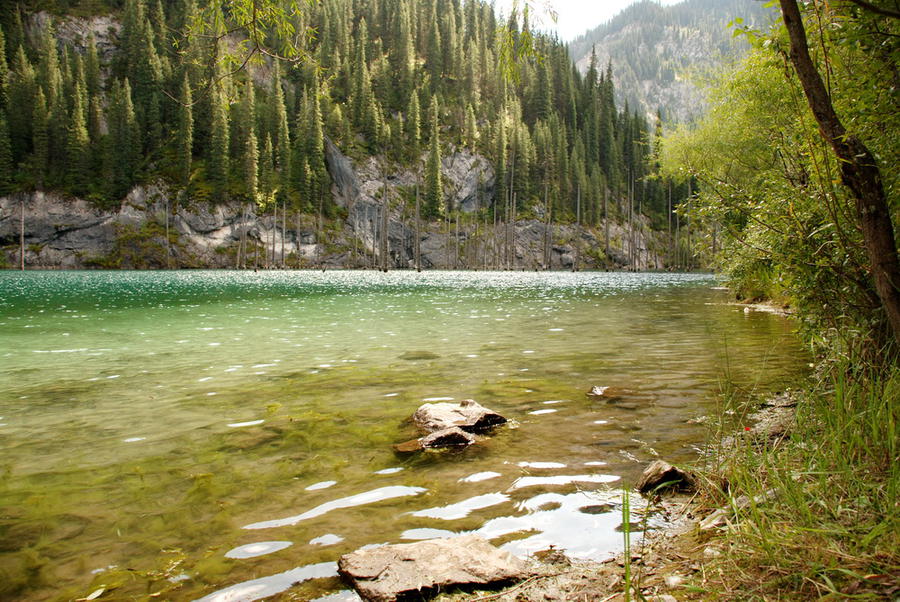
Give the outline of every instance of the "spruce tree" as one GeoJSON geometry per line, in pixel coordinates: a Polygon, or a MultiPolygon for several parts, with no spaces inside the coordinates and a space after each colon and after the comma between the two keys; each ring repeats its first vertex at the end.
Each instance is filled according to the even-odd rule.
{"type": "Polygon", "coordinates": [[[83,83],[79,81],[74,94],[74,103],[69,122],[69,126],[67,146],[67,182],[70,191],[78,196],[86,193],[90,182],[92,158],[90,152],[90,143],[85,116],[86,91],[83,83]]]}
{"type": "Polygon", "coordinates": [[[292,152],[287,113],[281,83],[280,73],[276,61],[276,68],[272,83],[272,113],[273,129],[275,136],[274,142],[275,150],[273,158],[278,176],[278,194],[280,200],[284,200],[288,197],[291,181],[291,166],[292,152]]]}
{"type": "Polygon", "coordinates": [[[258,185],[258,180],[259,156],[257,139],[254,131],[251,130],[246,138],[244,153],[243,152],[244,183],[245,193],[249,201],[255,203],[257,199],[258,185]]]}
{"type": "Polygon", "coordinates": [[[420,111],[419,96],[417,92],[413,91],[410,98],[406,116],[406,135],[411,146],[413,158],[417,161],[420,153],[421,131],[421,118],[420,111]]]}
{"type": "Polygon", "coordinates": [[[110,192],[115,198],[120,198],[127,194],[135,180],[140,166],[141,155],[141,138],[132,100],[130,83],[127,78],[123,81],[116,80],[112,90],[109,113],[109,131],[106,157],[108,165],[110,192]]]}
{"type": "Polygon", "coordinates": [[[424,212],[426,217],[434,219],[441,215],[443,199],[443,190],[441,168],[441,158],[439,134],[439,114],[437,96],[432,96],[429,114],[430,150],[426,170],[426,191],[424,212]]]}
{"type": "Polygon", "coordinates": [[[23,110],[13,111],[8,114],[11,145],[14,164],[21,163],[32,148],[32,112],[27,111],[26,107],[33,107],[36,102],[36,94],[39,87],[37,83],[35,70],[26,56],[23,47],[19,46],[12,62],[12,69],[10,73],[9,94],[10,107],[22,107],[23,110]]]}
{"type": "Polygon", "coordinates": [[[208,163],[208,179],[213,187],[213,195],[216,200],[223,201],[227,199],[229,172],[229,120],[227,104],[221,86],[217,84],[213,89],[211,95],[211,108],[210,143],[208,163]]]}
{"type": "Polygon", "coordinates": [[[43,90],[38,88],[32,113],[32,149],[31,168],[33,181],[39,190],[43,189],[47,177],[49,156],[48,142],[48,111],[43,90]]]}
{"type": "MultiPolygon", "coordinates": [[[[8,111],[9,105],[9,73],[6,55],[6,46],[5,39],[2,27],[0,27],[0,111],[8,111]]],[[[7,143],[9,142],[7,131],[7,143]]]]}
{"type": "Polygon", "coordinates": [[[5,112],[0,109],[0,196],[4,196],[13,192],[13,158],[8,124],[5,112]]]}
{"type": "Polygon", "coordinates": [[[185,72],[180,92],[178,130],[176,144],[178,182],[185,188],[189,185],[192,165],[193,145],[193,124],[192,93],[188,76],[185,72]]]}

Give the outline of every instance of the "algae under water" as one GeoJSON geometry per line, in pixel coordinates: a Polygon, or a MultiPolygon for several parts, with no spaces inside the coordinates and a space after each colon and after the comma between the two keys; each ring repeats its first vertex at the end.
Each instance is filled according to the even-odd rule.
{"type": "Polygon", "coordinates": [[[290,589],[300,599],[354,599],[336,579],[337,557],[365,545],[476,532],[522,556],[554,545],[576,558],[604,559],[622,549],[620,492],[657,453],[673,463],[692,460],[705,437],[704,427],[689,419],[712,412],[724,384],[765,392],[787,386],[804,372],[806,359],[788,319],[734,307],[709,276],[680,274],[429,272],[159,272],[0,272],[0,598],[43,600],[79,598],[103,587],[104,598],[133,599],[159,592],[167,599],[254,600],[290,589]],[[425,400],[473,398],[515,421],[485,442],[460,452],[395,456],[390,446],[416,435],[406,419],[425,400]],[[616,387],[623,395],[611,401],[584,395],[594,385],[616,387]]]}

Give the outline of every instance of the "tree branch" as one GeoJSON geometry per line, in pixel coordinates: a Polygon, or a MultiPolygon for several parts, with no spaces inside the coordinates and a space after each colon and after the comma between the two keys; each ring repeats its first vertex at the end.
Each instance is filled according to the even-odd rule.
{"type": "Polygon", "coordinates": [[[890,9],[880,7],[865,0],[848,0],[852,3],[864,9],[877,14],[888,17],[900,19],[900,12],[894,11],[890,9]]]}

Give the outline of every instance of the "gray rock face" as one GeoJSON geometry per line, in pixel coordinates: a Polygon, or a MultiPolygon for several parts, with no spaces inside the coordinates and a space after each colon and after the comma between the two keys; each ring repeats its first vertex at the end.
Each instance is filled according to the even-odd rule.
{"type": "Polygon", "coordinates": [[[484,585],[521,580],[530,576],[528,565],[523,561],[497,548],[478,536],[469,535],[455,538],[430,540],[408,544],[391,545],[358,551],[342,556],[338,563],[338,571],[357,591],[366,600],[376,602],[390,602],[402,597],[433,595],[439,589],[463,585],[484,585]]]}
{"type": "Polygon", "coordinates": [[[496,426],[507,422],[506,418],[493,411],[482,406],[473,400],[464,400],[458,404],[450,403],[426,403],[419,407],[413,415],[413,421],[421,432],[432,433],[457,427],[468,433],[478,433],[485,432],[496,426]]]}
{"type": "MultiPolygon", "coordinates": [[[[389,168],[372,156],[356,165],[327,139],[326,157],[336,203],[347,213],[342,227],[318,236],[314,217],[290,215],[284,224],[282,216],[260,215],[252,203],[207,204],[180,199],[162,183],[135,187],[118,207],[102,211],[85,201],[42,192],[0,197],[0,266],[19,264],[19,214],[22,198],[26,209],[25,230],[26,268],[79,268],[97,266],[130,268],[189,267],[218,268],[268,266],[274,250],[276,267],[366,268],[386,265],[391,269],[414,267],[416,240],[415,200],[416,172],[408,168],[389,168]],[[166,222],[175,241],[167,243],[164,235],[166,222]],[[382,257],[386,237],[387,257],[382,257]]],[[[465,213],[488,205],[493,194],[494,172],[485,158],[464,149],[447,153],[442,162],[448,204],[462,211],[459,223],[419,223],[420,262],[423,269],[477,269],[512,270],[617,268],[651,269],[664,267],[661,257],[649,249],[666,249],[669,245],[640,221],[632,231],[614,222],[591,230],[573,225],[548,225],[535,219],[508,224],[480,221],[465,213]],[[609,231],[609,252],[603,257],[609,231]]],[[[425,186],[419,177],[420,193],[425,186]]]]}

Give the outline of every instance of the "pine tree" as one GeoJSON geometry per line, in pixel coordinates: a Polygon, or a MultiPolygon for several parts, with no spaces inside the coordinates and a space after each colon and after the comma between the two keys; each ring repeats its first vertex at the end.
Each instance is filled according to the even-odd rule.
{"type": "Polygon", "coordinates": [[[502,113],[498,120],[494,154],[495,174],[495,197],[494,201],[495,213],[502,206],[508,195],[507,172],[507,139],[505,119],[502,113]]]}
{"type": "Polygon", "coordinates": [[[433,95],[429,111],[430,149],[426,170],[426,192],[424,213],[427,218],[438,218],[441,214],[443,199],[443,190],[441,168],[441,156],[439,134],[439,114],[437,97],[433,95]]]}
{"type": "Polygon", "coordinates": [[[0,109],[0,196],[4,196],[13,192],[13,158],[8,125],[5,112],[0,109]]]}
{"type": "Polygon", "coordinates": [[[85,59],[85,81],[87,90],[88,98],[92,99],[100,94],[101,83],[100,68],[100,64],[93,32],[88,35],[88,44],[85,59]]]}
{"type": "Polygon", "coordinates": [[[291,164],[292,152],[288,121],[280,75],[276,61],[276,68],[272,86],[272,95],[273,101],[272,105],[275,152],[273,157],[278,175],[278,195],[280,200],[286,200],[289,193],[291,181],[291,164]]]}
{"type": "Polygon", "coordinates": [[[421,132],[421,119],[418,93],[414,91],[411,95],[406,116],[406,134],[412,149],[413,158],[417,161],[420,152],[421,132]]]}
{"type": "Polygon", "coordinates": [[[478,136],[477,124],[473,108],[471,104],[467,104],[466,109],[465,143],[470,150],[475,150],[478,136]]]}
{"type": "Polygon", "coordinates": [[[49,158],[48,139],[48,111],[43,90],[38,87],[32,114],[32,145],[33,149],[31,163],[32,177],[38,189],[43,189],[47,176],[49,158]]]}
{"type": "Polygon", "coordinates": [[[126,195],[135,181],[140,165],[141,155],[141,139],[140,130],[136,119],[129,80],[127,78],[121,82],[117,80],[113,85],[109,114],[109,126],[108,147],[106,155],[110,177],[110,193],[117,198],[126,195]]]}
{"type": "MultiPolygon", "coordinates": [[[[33,107],[36,102],[36,94],[39,88],[36,79],[36,74],[24,51],[23,47],[19,46],[12,62],[12,68],[10,73],[9,96],[10,107],[33,107]]],[[[21,110],[8,113],[10,136],[14,164],[18,164],[24,160],[32,148],[32,123],[33,113],[26,110],[21,110]]]]}
{"type": "Polygon", "coordinates": [[[180,105],[179,110],[178,130],[176,143],[178,167],[177,171],[179,183],[186,188],[189,184],[191,175],[193,148],[193,122],[192,95],[189,78],[185,73],[182,83],[179,101],[180,105]]]}
{"type": "Polygon", "coordinates": [[[228,193],[229,165],[229,122],[228,109],[223,91],[220,86],[216,85],[211,94],[211,105],[212,119],[210,129],[210,143],[208,163],[208,179],[213,187],[213,197],[220,202],[226,200],[228,193]]]}
{"type": "MultiPolygon", "coordinates": [[[[9,105],[9,73],[6,55],[6,46],[5,39],[2,27],[0,27],[0,111],[8,111],[9,105]]],[[[7,144],[9,143],[7,130],[7,144]]]]}
{"type": "Polygon", "coordinates": [[[259,156],[257,140],[255,133],[251,130],[246,138],[244,153],[244,184],[245,190],[248,200],[255,203],[257,199],[258,185],[258,181],[257,177],[259,165],[259,156]]]}
{"type": "Polygon", "coordinates": [[[264,199],[268,199],[271,195],[276,185],[273,161],[273,146],[271,136],[266,134],[265,142],[259,157],[259,170],[258,189],[264,199]]]}
{"type": "Polygon", "coordinates": [[[83,82],[79,82],[76,87],[74,98],[74,104],[69,122],[67,153],[67,164],[68,170],[67,177],[69,190],[76,195],[82,195],[86,193],[90,182],[92,158],[90,152],[90,143],[85,116],[86,92],[83,82]]]}

